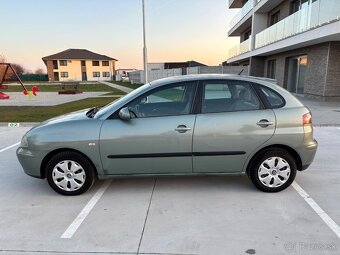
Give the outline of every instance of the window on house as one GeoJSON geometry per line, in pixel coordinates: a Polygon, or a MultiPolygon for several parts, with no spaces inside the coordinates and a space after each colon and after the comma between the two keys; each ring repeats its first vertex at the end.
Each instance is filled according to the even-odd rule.
{"type": "Polygon", "coordinates": [[[277,78],[276,77],[276,60],[269,60],[267,63],[267,77],[273,79],[277,78]]]}
{"type": "Polygon", "coordinates": [[[103,77],[110,77],[110,72],[104,72],[102,73],[103,77]]]}
{"type": "Polygon", "coordinates": [[[53,69],[58,69],[58,61],[56,60],[54,60],[52,61],[53,65],[53,69]]]}
{"type": "Polygon", "coordinates": [[[63,78],[68,78],[68,72],[60,72],[60,76],[63,78]]]}
{"type": "Polygon", "coordinates": [[[99,61],[92,61],[92,66],[99,66],[99,61]]]}
{"type": "Polygon", "coordinates": [[[67,60],[59,60],[60,67],[61,66],[67,66],[67,60]]]}
{"type": "Polygon", "coordinates": [[[84,60],[81,61],[81,66],[86,66],[86,61],[84,60]]]}
{"type": "Polygon", "coordinates": [[[244,35],[244,41],[245,41],[249,39],[251,35],[251,30],[247,31],[244,35]]]}
{"type": "Polygon", "coordinates": [[[100,77],[100,72],[93,72],[93,77],[100,77]]]}
{"type": "Polygon", "coordinates": [[[292,14],[298,11],[299,11],[300,7],[300,1],[302,0],[295,0],[291,2],[290,5],[290,14],[292,14]]]}
{"type": "Polygon", "coordinates": [[[279,11],[275,12],[275,13],[271,15],[270,22],[270,26],[271,26],[279,22],[280,18],[280,11],[279,11]]]}
{"type": "Polygon", "coordinates": [[[109,66],[109,61],[102,61],[102,66],[109,66]]]}
{"type": "Polygon", "coordinates": [[[306,8],[312,3],[316,2],[318,0],[293,0],[292,2],[291,0],[290,7],[290,14],[292,14],[302,9],[306,8]]]}
{"type": "Polygon", "coordinates": [[[243,0],[242,3],[242,7],[246,4],[249,0],[243,0]]]}

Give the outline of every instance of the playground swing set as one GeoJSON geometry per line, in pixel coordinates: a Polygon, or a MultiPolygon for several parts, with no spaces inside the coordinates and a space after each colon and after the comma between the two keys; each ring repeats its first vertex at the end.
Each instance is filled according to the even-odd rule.
{"type": "MultiPolygon", "coordinates": [[[[22,82],[20,78],[13,67],[10,63],[0,63],[0,90],[3,89],[8,89],[8,85],[3,83],[8,82],[19,82],[23,89],[23,93],[26,97],[26,95],[32,96],[32,95],[36,96],[39,90],[37,86],[33,86],[31,91],[28,91],[24,84],[22,82]]],[[[7,99],[9,99],[9,96],[5,93],[1,91],[0,92],[0,100],[7,99]]]]}

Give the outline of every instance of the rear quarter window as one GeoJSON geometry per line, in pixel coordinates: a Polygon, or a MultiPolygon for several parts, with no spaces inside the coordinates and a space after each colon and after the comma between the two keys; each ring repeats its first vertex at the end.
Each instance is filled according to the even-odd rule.
{"type": "Polygon", "coordinates": [[[268,102],[272,108],[280,108],[284,106],[285,105],[285,101],[283,97],[280,94],[273,90],[269,88],[262,86],[260,86],[260,88],[266,98],[268,102]]]}

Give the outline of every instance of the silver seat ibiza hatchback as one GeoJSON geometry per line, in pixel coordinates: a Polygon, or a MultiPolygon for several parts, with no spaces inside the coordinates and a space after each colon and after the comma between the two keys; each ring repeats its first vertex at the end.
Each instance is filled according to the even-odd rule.
{"type": "Polygon", "coordinates": [[[57,192],[64,195],[78,195],[89,189],[96,178],[121,177],[182,175],[188,176],[209,175],[221,176],[246,174],[258,189],[268,192],[276,192],[286,189],[293,181],[297,172],[306,169],[313,161],[317,148],[317,143],[313,138],[311,113],[299,100],[271,80],[241,76],[215,75],[194,75],[168,78],[152,82],[139,88],[122,98],[108,105],[76,112],[48,120],[33,128],[25,134],[17,151],[17,156],[25,172],[29,175],[47,180],[50,186],[57,192]]]}

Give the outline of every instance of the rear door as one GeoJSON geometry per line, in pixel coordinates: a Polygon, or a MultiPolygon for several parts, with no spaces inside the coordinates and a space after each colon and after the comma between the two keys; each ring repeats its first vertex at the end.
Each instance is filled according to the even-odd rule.
{"type": "Polygon", "coordinates": [[[270,109],[264,109],[262,104],[255,91],[249,83],[243,81],[227,80],[210,80],[202,82],[202,100],[201,113],[197,115],[193,141],[193,166],[194,172],[201,173],[205,172],[214,173],[237,173],[242,171],[244,163],[250,153],[273,136],[275,129],[275,117],[274,112],[270,109]]]}

